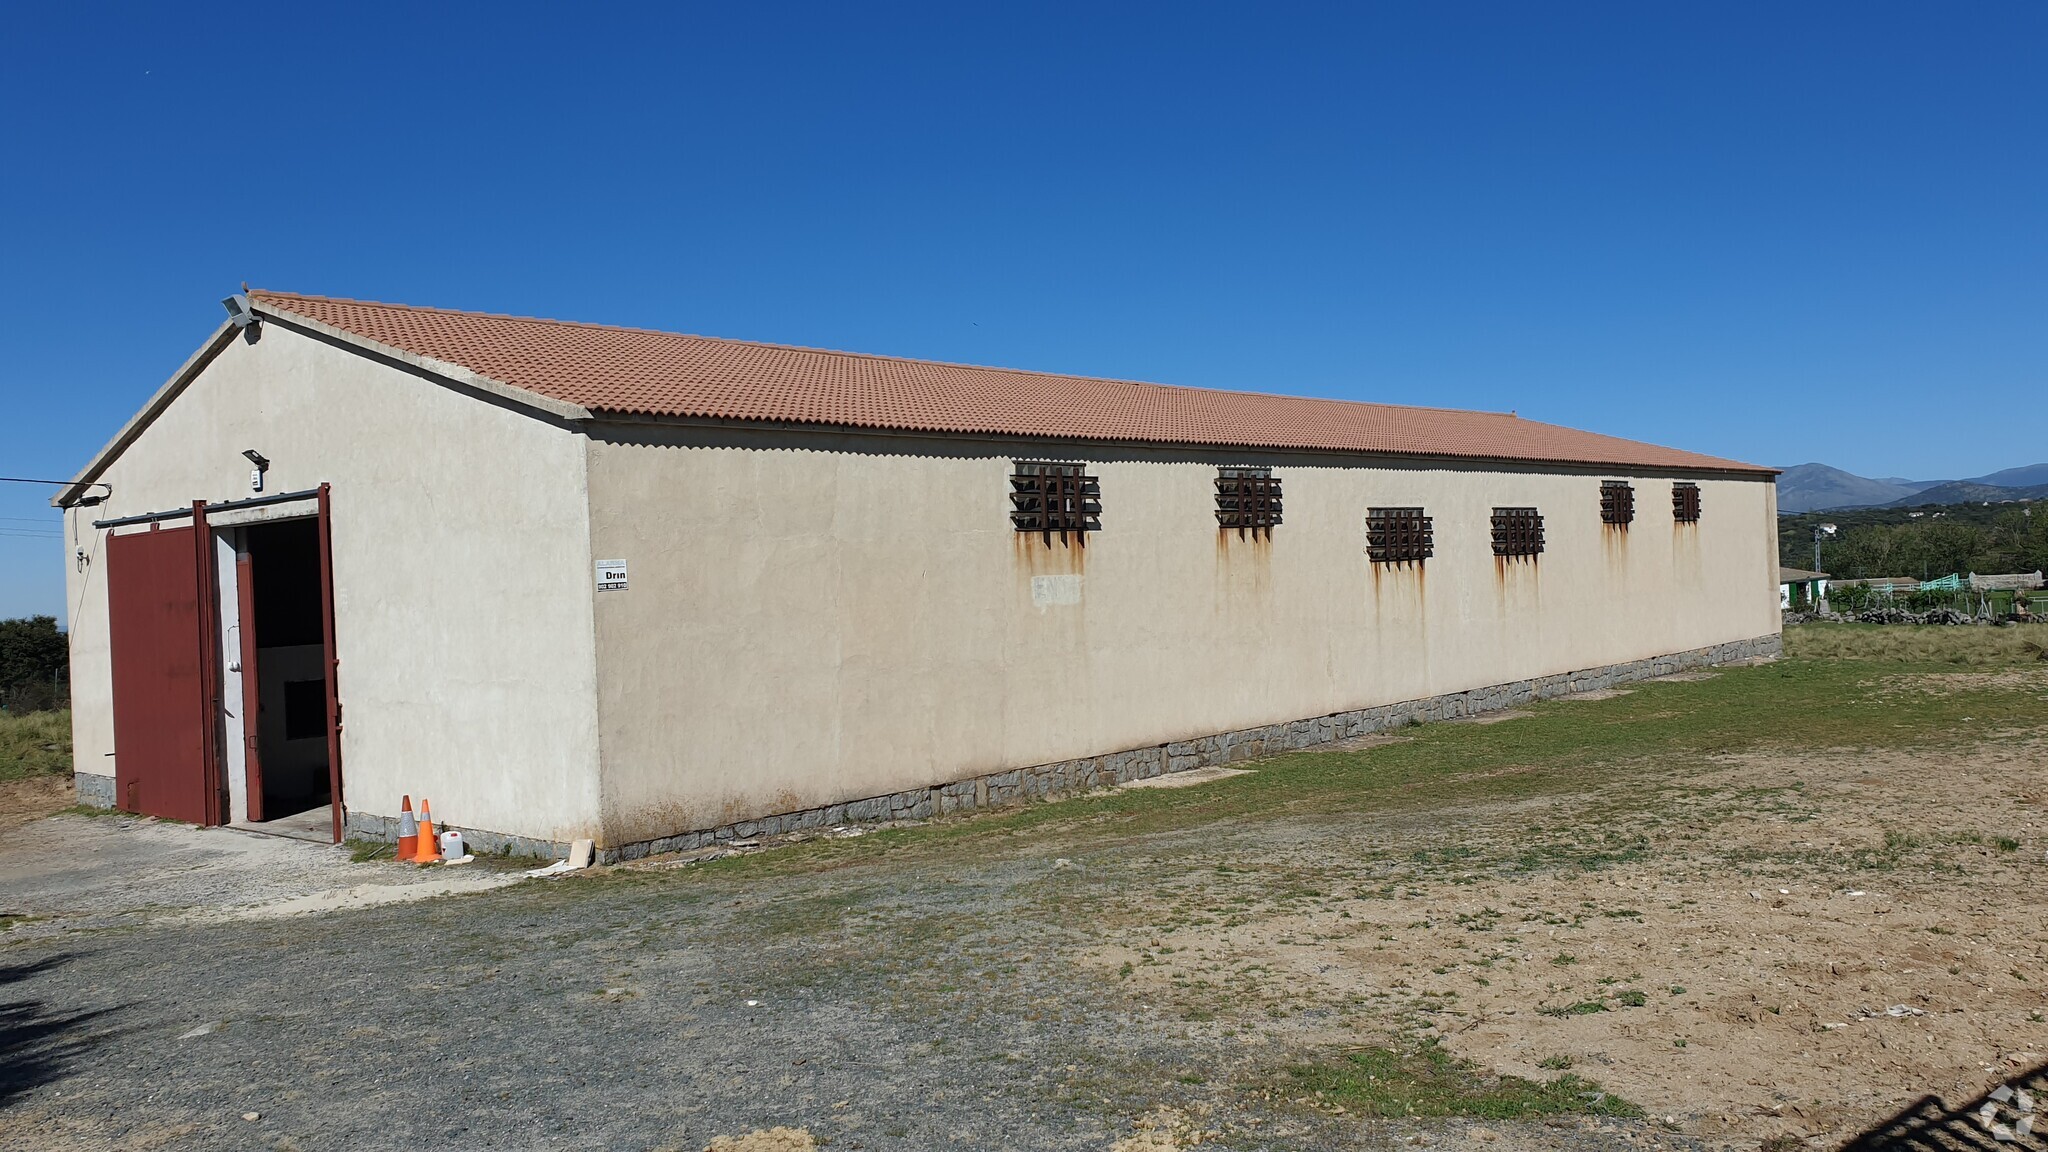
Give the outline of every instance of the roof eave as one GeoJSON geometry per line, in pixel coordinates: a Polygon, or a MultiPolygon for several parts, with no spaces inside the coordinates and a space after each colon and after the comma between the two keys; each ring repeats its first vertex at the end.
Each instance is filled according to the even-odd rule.
{"type": "Polygon", "coordinates": [[[591,411],[582,406],[562,401],[488,377],[463,365],[413,353],[263,302],[260,297],[252,297],[251,307],[253,311],[285,327],[295,329],[380,357],[398,361],[420,371],[562,420],[579,421],[591,418],[591,411]]]}
{"type": "Polygon", "coordinates": [[[799,421],[781,421],[594,408],[587,411],[585,418],[596,423],[655,424],[732,429],[737,428],[838,435],[900,436],[931,439],[971,439],[1053,444],[1095,444],[1107,447],[1297,453],[1316,455],[1435,461],[1454,463],[1593,469],[1632,473],[1685,476],[1710,474],[1755,479],[1774,479],[1783,470],[1733,461],[1692,464],[1649,464],[1585,458],[1518,457],[1402,450],[1341,449],[1306,445],[1284,445],[1055,435],[979,430],[974,431],[799,421]]]}

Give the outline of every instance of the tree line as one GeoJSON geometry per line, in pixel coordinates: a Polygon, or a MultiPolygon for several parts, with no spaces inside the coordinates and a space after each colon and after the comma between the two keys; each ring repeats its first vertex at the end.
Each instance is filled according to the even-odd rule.
{"type": "Polygon", "coordinates": [[[68,707],[68,644],[53,616],[43,615],[0,620],[0,711],[15,714],[68,707]]]}
{"type": "Polygon", "coordinates": [[[1974,572],[1980,574],[2027,572],[2048,569],[2048,501],[2034,504],[1956,505],[1909,509],[1874,509],[1802,514],[1780,517],[1780,564],[1805,570],[1813,566],[1813,528],[1820,523],[1836,524],[1836,535],[1822,539],[1821,569],[1840,579],[1899,577],[1921,580],[1974,572]]]}

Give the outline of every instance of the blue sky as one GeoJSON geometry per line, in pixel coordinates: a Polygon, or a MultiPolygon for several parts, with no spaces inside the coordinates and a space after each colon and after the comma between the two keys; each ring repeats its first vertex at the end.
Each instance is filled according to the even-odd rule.
{"type": "MultiPolygon", "coordinates": [[[[2048,459],[2048,6],[1864,4],[1749,5],[1059,6],[529,6],[19,7],[0,46],[1,185],[0,475],[68,476],[211,331],[236,284],[1176,383],[1493,409],[1770,464],[1822,460],[1866,474],[1949,477],[2048,459]],[[1989,418],[2019,397],[2033,420],[1989,418]]],[[[42,491],[0,484],[0,615],[62,611],[61,550],[42,491]]]]}

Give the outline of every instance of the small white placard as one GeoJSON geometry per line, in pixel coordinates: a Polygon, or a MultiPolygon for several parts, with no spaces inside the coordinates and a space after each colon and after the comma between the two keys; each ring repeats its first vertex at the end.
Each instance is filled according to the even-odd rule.
{"type": "Polygon", "coordinates": [[[1082,577],[1078,575],[1033,576],[1031,583],[1032,598],[1035,606],[1042,609],[1051,606],[1076,605],[1081,602],[1082,588],[1082,577]]]}
{"type": "Polygon", "coordinates": [[[595,566],[596,586],[597,591],[627,590],[628,585],[628,572],[627,563],[624,559],[598,561],[595,566]]]}

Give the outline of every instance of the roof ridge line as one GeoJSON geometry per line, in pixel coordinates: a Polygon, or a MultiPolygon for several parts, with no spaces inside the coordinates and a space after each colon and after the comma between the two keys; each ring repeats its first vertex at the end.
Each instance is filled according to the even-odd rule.
{"type": "Polygon", "coordinates": [[[1039,379],[1067,379],[1176,392],[1196,392],[1378,408],[1524,419],[1515,414],[1478,409],[1301,395],[1236,388],[1222,388],[1056,372],[781,343],[632,326],[486,312],[259,289],[252,289],[250,295],[399,310],[450,316],[542,324],[599,331],[620,332],[696,340],[774,350],[903,364],[997,372],[1039,379]]]}

